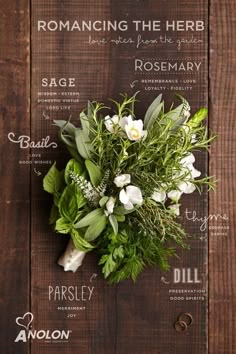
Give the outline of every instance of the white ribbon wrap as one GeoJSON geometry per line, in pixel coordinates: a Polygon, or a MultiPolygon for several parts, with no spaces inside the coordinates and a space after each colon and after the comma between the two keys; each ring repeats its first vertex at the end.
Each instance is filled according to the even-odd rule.
{"type": "Polygon", "coordinates": [[[70,240],[65,251],[59,259],[58,262],[58,264],[64,267],[64,271],[69,271],[76,272],[78,268],[82,265],[83,260],[87,252],[81,251],[75,248],[72,238],[70,240]]]}

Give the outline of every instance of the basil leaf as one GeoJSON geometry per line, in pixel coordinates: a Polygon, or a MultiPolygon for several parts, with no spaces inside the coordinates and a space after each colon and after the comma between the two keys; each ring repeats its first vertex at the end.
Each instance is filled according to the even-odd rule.
{"type": "Polygon", "coordinates": [[[76,186],[73,184],[67,186],[66,187],[63,192],[59,202],[59,211],[61,216],[72,222],[73,222],[77,214],[78,208],[77,204],[76,191],[76,186]]]}
{"type": "Polygon", "coordinates": [[[63,178],[61,174],[56,167],[56,161],[51,167],[46,175],[43,180],[43,186],[44,190],[51,194],[55,194],[58,193],[63,185],[63,178]]]}
{"type": "Polygon", "coordinates": [[[68,234],[70,232],[71,226],[71,222],[70,222],[66,219],[62,217],[63,218],[60,218],[56,221],[55,230],[59,232],[60,233],[64,234],[68,234]]]}
{"type": "Polygon", "coordinates": [[[71,184],[72,181],[69,175],[71,171],[79,175],[81,175],[83,171],[81,164],[77,163],[79,162],[74,159],[71,159],[67,164],[65,171],[65,180],[67,184],[71,184]]]}
{"type": "Polygon", "coordinates": [[[60,216],[58,208],[55,204],[53,204],[51,210],[50,214],[49,223],[51,225],[55,224],[57,220],[60,216]]]}
{"type": "Polygon", "coordinates": [[[94,246],[93,246],[83,238],[79,231],[72,228],[71,232],[71,236],[73,241],[76,248],[82,251],[88,252],[94,248],[94,246]]]}

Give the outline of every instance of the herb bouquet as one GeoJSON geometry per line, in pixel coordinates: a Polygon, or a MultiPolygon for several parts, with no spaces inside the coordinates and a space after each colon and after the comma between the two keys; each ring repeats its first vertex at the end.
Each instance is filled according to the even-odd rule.
{"type": "Polygon", "coordinates": [[[88,103],[88,108],[80,114],[81,127],[76,127],[68,121],[59,120],[53,121],[60,130],[60,138],[66,145],[72,157],[63,171],[58,171],[55,162],[44,178],[44,189],[53,195],[54,202],[50,217],[50,223],[55,225],[55,230],[62,234],[70,234],[71,239],[65,252],[58,262],[67,271],[76,271],[87,252],[96,249],[100,255],[100,264],[105,278],[112,282],[118,282],[127,278],[135,280],[146,265],[158,265],[163,271],[168,269],[168,257],[176,253],[173,245],[185,247],[186,232],[176,219],[180,212],[180,199],[183,194],[190,194],[206,185],[213,188],[213,183],[208,176],[200,177],[201,173],[193,165],[195,161],[193,150],[206,149],[213,137],[209,137],[203,122],[207,115],[207,108],[201,108],[191,117],[189,104],[183,97],[178,96],[182,104],[165,112],[161,95],[157,97],[148,109],[143,120],[135,118],[134,105],[136,98],[123,95],[121,102],[112,101],[116,108],[114,116],[103,114],[109,108],[98,102],[88,103]]]}

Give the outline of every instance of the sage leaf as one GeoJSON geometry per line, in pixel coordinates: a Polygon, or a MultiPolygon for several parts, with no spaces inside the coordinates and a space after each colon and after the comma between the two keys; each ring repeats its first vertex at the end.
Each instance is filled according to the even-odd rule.
{"type": "Polygon", "coordinates": [[[75,132],[76,128],[73,124],[68,121],[62,120],[54,120],[55,125],[56,125],[61,128],[60,129],[59,134],[60,138],[68,147],[72,147],[72,148],[76,147],[75,140],[75,132]]]}
{"type": "Polygon", "coordinates": [[[165,119],[170,119],[174,121],[176,121],[180,118],[182,110],[183,110],[183,106],[185,105],[182,104],[180,105],[173,110],[172,110],[165,115],[165,119]]]}
{"type": "Polygon", "coordinates": [[[119,234],[118,233],[118,223],[116,217],[113,215],[109,215],[109,221],[113,229],[115,235],[119,234]]]}
{"type": "Polygon", "coordinates": [[[107,224],[107,219],[105,215],[99,217],[96,222],[92,223],[87,229],[85,235],[85,240],[90,242],[91,241],[95,240],[102,232],[105,228],[107,224]]]}
{"type": "Polygon", "coordinates": [[[54,125],[58,126],[60,129],[66,132],[72,137],[75,135],[75,131],[76,127],[71,123],[69,121],[63,120],[54,120],[54,125]]]}
{"type": "Polygon", "coordinates": [[[109,198],[110,197],[105,196],[101,198],[99,202],[100,207],[104,207],[106,204],[109,198]]]}
{"type": "Polygon", "coordinates": [[[91,156],[92,146],[89,140],[89,137],[84,133],[82,129],[78,128],[75,131],[75,139],[77,148],[80,155],[85,159],[89,159],[91,156]]]}
{"type": "Polygon", "coordinates": [[[98,208],[92,211],[84,217],[78,222],[73,226],[77,229],[78,228],[80,228],[85,227],[94,223],[96,223],[98,222],[100,217],[104,216],[104,213],[102,208],[98,208]]]}
{"type": "Polygon", "coordinates": [[[161,93],[152,103],[149,107],[145,115],[144,122],[144,128],[146,129],[148,125],[149,121],[152,116],[155,109],[160,105],[162,97],[161,93]]]}
{"type": "Polygon", "coordinates": [[[146,128],[148,129],[146,130],[150,130],[153,125],[158,118],[160,113],[161,112],[163,107],[163,103],[160,103],[153,112],[149,120],[146,128]]]}
{"type": "Polygon", "coordinates": [[[135,208],[128,210],[121,206],[116,207],[114,208],[114,212],[112,212],[116,215],[124,215],[132,213],[135,209],[135,208]]]}
{"type": "Polygon", "coordinates": [[[90,130],[90,126],[88,118],[84,112],[81,112],[80,115],[80,120],[83,131],[86,135],[88,138],[89,136],[90,130]]]}
{"type": "Polygon", "coordinates": [[[101,171],[100,168],[95,165],[92,161],[88,160],[86,160],[85,163],[85,165],[89,174],[90,179],[93,186],[96,187],[101,183],[102,177],[101,171]]]}

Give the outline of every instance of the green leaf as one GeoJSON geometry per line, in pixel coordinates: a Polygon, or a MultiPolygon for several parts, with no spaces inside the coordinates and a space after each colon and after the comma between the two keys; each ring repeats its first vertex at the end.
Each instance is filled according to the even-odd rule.
{"type": "Polygon", "coordinates": [[[72,222],[74,221],[77,214],[78,209],[77,202],[76,193],[77,189],[75,185],[73,184],[72,184],[67,186],[64,190],[59,202],[59,211],[61,216],[72,222]]]}
{"type": "Polygon", "coordinates": [[[100,265],[104,264],[102,271],[104,275],[105,279],[106,278],[117,268],[117,264],[116,263],[113,259],[112,254],[108,255],[103,255],[100,260],[99,263],[100,265]]]}
{"type": "Polygon", "coordinates": [[[162,103],[160,103],[160,105],[156,107],[156,108],[150,118],[146,128],[148,129],[146,130],[150,130],[150,129],[153,125],[156,120],[158,119],[159,115],[162,110],[164,104],[162,103]]]}
{"type": "Polygon", "coordinates": [[[82,235],[79,231],[72,228],[71,232],[71,236],[74,243],[75,247],[79,250],[87,252],[93,249],[94,247],[82,237],[82,235]]]}
{"type": "Polygon", "coordinates": [[[85,235],[85,240],[90,241],[92,241],[96,239],[102,232],[105,228],[107,224],[107,219],[105,215],[99,217],[96,222],[92,223],[87,229],[85,235]]]}
{"type": "Polygon", "coordinates": [[[115,215],[116,220],[119,222],[124,222],[125,220],[125,216],[123,215],[115,215]]]}
{"type": "Polygon", "coordinates": [[[113,229],[115,235],[119,234],[118,233],[118,223],[116,217],[113,215],[109,215],[109,221],[113,229]]]}
{"type": "Polygon", "coordinates": [[[84,112],[81,112],[80,115],[80,120],[83,131],[86,135],[88,137],[89,137],[90,129],[89,121],[88,118],[84,112]]]}
{"type": "Polygon", "coordinates": [[[99,202],[100,207],[104,207],[109,199],[109,197],[107,196],[105,196],[101,198],[99,202]]]}
{"type": "Polygon", "coordinates": [[[202,108],[198,110],[189,121],[187,124],[191,127],[194,128],[198,127],[203,120],[207,117],[208,113],[208,109],[206,108],[202,108]]]}
{"type": "Polygon", "coordinates": [[[54,194],[59,192],[61,187],[63,186],[63,179],[60,173],[57,169],[56,166],[56,161],[51,167],[46,175],[43,180],[43,186],[44,190],[51,194],[54,194]]]}
{"type": "Polygon", "coordinates": [[[174,109],[170,111],[166,114],[165,115],[165,119],[170,119],[174,121],[176,121],[180,118],[183,118],[180,116],[183,109],[184,104],[182,104],[180,105],[174,109]]]}
{"type": "Polygon", "coordinates": [[[58,218],[60,218],[60,216],[58,208],[55,204],[53,204],[51,210],[50,214],[49,223],[51,225],[55,224],[58,218]]]}
{"type": "Polygon", "coordinates": [[[71,136],[74,136],[75,135],[75,131],[76,127],[71,123],[69,121],[63,120],[54,120],[54,125],[58,126],[61,129],[71,136]]]}
{"type": "Polygon", "coordinates": [[[54,120],[55,125],[56,125],[61,128],[60,129],[59,134],[60,138],[68,147],[72,147],[72,148],[76,147],[75,140],[75,131],[76,129],[74,125],[68,121],[60,120],[54,120]]]}
{"type": "Polygon", "coordinates": [[[77,207],[79,209],[83,208],[87,203],[87,201],[79,187],[76,186],[77,191],[76,191],[77,207]]]}
{"type": "Polygon", "coordinates": [[[59,232],[60,233],[64,234],[68,234],[70,232],[71,226],[71,222],[70,222],[66,219],[62,217],[63,218],[60,218],[56,221],[55,230],[59,232]]]}
{"type": "Polygon", "coordinates": [[[77,149],[76,145],[72,147],[67,145],[67,147],[66,145],[67,149],[72,157],[82,165],[84,160],[82,158],[79,154],[77,149]]]}
{"type": "Polygon", "coordinates": [[[104,213],[102,208],[98,208],[92,211],[83,218],[73,226],[77,229],[78,228],[80,228],[85,227],[94,223],[98,222],[100,218],[100,217],[104,216],[104,213]]]}
{"type": "Polygon", "coordinates": [[[161,93],[152,103],[149,107],[145,115],[144,122],[144,128],[146,129],[148,125],[149,121],[151,118],[153,114],[153,113],[158,106],[160,105],[162,97],[161,93]]]}
{"type": "Polygon", "coordinates": [[[118,246],[120,247],[115,248],[113,252],[113,255],[114,259],[121,258],[121,259],[124,258],[124,250],[123,246],[118,246]]]}
{"type": "Polygon", "coordinates": [[[86,160],[85,163],[85,165],[89,174],[91,182],[93,185],[93,186],[97,187],[101,182],[102,178],[102,176],[100,168],[95,165],[92,161],[88,160],[86,160]]]}
{"type": "Polygon", "coordinates": [[[71,184],[72,181],[69,175],[70,172],[73,172],[79,175],[81,175],[83,172],[83,167],[75,159],[71,159],[67,164],[65,171],[65,180],[67,184],[71,184]]]}
{"type": "Polygon", "coordinates": [[[92,146],[87,135],[84,133],[82,129],[78,128],[75,131],[75,139],[77,148],[80,155],[85,159],[89,159],[91,156],[92,146]]]}

